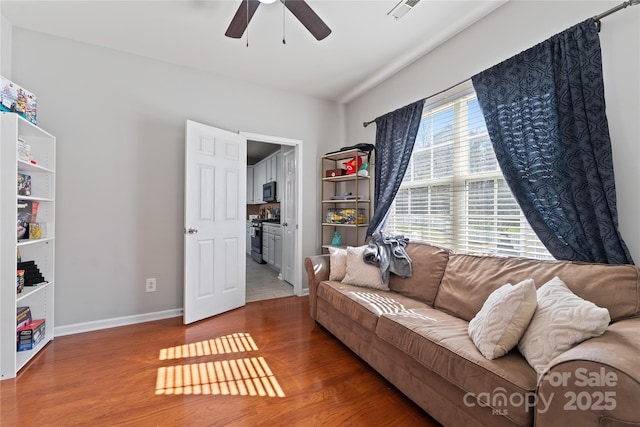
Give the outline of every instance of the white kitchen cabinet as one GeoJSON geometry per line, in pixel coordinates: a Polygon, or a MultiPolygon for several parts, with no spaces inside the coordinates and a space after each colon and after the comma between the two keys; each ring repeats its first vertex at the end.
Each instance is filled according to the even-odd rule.
{"type": "Polygon", "coordinates": [[[272,229],[270,225],[263,223],[262,230],[262,245],[263,251],[262,255],[265,262],[269,265],[273,264],[273,254],[271,249],[272,245],[272,229]]]}
{"type": "Polygon", "coordinates": [[[263,196],[263,185],[270,182],[276,182],[276,201],[280,201],[282,192],[280,188],[284,181],[284,174],[282,164],[282,153],[279,151],[251,166],[247,167],[248,172],[247,177],[247,195],[251,192],[252,197],[247,196],[247,204],[257,204],[264,203],[263,196]],[[252,168],[250,173],[249,168],[252,168]],[[251,177],[248,176],[251,173],[251,177]],[[249,188],[251,184],[251,190],[249,188]]]}
{"type": "Polygon", "coordinates": [[[253,204],[254,202],[254,167],[252,166],[247,166],[246,194],[247,204],[253,204]]]}
{"type": "Polygon", "coordinates": [[[276,181],[277,182],[276,189],[276,195],[277,201],[282,201],[282,196],[284,193],[284,184],[285,186],[284,171],[283,156],[281,151],[278,151],[276,155],[276,165],[277,169],[275,173],[276,181]]]}
{"type": "Polygon", "coordinates": [[[263,191],[263,184],[266,183],[266,162],[260,162],[254,165],[253,171],[254,175],[253,176],[254,186],[253,203],[263,203],[263,197],[262,199],[263,191]]]}
{"type": "MultiPolygon", "coordinates": [[[[281,234],[274,234],[272,252],[273,250],[273,265],[274,269],[280,272],[282,263],[282,241],[281,234]]],[[[281,230],[279,227],[279,231],[281,230]]]]}
{"type": "Polygon", "coordinates": [[[251,255],[251,234],[250,236],[251,230],[251,221],[247,221],[246,224],[246,251],[247,255],[251,255]]]}
{"type": "Polygon", "coordinates": [[[1,113],[0,154],[0,229],[2,237],[0,244],[0,379],[12,378],[49,342],[53,339],[54,323],[55,212],[56,138],[14,113],[1,113]],[[28,305],[33,320],[45,319],[44,338],[31,350],[17,351],[16,334],[16,309],[28,305]],[[16,293],[17,254],[19,250],[23,262],[34,261],[44,279],[35,286],[25,286],[21,293],[16,293]],[[36,223],[40,224],[40,235],[17,239],[17,218],[19,205],[23,211],[29,205],[34,211],[37,204],[36,223]],[[31,161],[19,159],[17,152],[19,138],[31,147],[31,161]],[[29,175],[31,192],[18,191],[16,178],[17,174],[29,175]]]}
{"type": "Polygon", "coordinates": [[[276,201],[281,201],[281,185],[283,185],[283,179],[284,177],[282,161],[282,155],[281,151],[277,151],[277,152],[266,158],[262,161],[265,165],[265,173],[266,171],[265,183],[272,182],[276,182],[276,201]]]}
{"type": "Polygon", "coordinates": [[[280,224],[271,224],[263,223],[263,258],[268,265],[279,272],[282,264],[282,248],[281,231],[282,229],[280,224]]]}
{"type": "Polygon", "coordinates": [[[265,234],[263,229],[262,252],[262,258],[265,263],[269,264],[269,258],[271,254],[270,246],[271,240],[272,239],[268,239],[266,234],[265,234]]]}
{"type": "Polygon", "coordinates": [[[265,159],[266,169],[266,182],[277,181],[278,177],[278,169],[281,163],[281,158],[280,152],[278,152],[265,159]]]}

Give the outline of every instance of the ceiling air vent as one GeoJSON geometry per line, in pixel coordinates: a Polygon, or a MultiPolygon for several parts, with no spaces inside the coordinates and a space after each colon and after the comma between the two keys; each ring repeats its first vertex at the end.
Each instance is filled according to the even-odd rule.
{"type": "Polygon", "coordinates": [[[402,0],[387,14],[393,16],[396,20],[401,18],[413,8],[420,0],[402,0]]]}

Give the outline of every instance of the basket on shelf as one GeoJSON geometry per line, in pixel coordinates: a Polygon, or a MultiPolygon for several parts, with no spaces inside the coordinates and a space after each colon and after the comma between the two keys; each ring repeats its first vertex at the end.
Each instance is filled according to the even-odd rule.
{"type": "Polygon", "coordinates": [[[357,209],[353,208],[330,208],[327,210],[326,221],[327,223],[338,224],[362,224],[366,223],[366,218],[364,213],[364,209],[360,208],[357,209]]]}

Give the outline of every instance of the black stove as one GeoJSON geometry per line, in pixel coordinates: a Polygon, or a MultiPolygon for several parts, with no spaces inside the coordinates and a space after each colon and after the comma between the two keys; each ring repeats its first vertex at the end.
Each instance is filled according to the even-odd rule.
{"type": "Polygon", "coordinates": [[[262,224],[260,220],[254,219],[251,221],[250,232],[251,252],[251,256],[253,260],[259,263],[265,263],[262,256],[262,224]]]}
{"type": "Polygon", "coordinates": [[[280,218],[275,218],[271,219],[262,219],[261,221],[264,223],[280,223],[280,218]]]}
{"type": "Polygon", "coordinates": [[[260,227],[264,223],[280,223],[280,219],[278,218],[275,218],[271,219],[252,219],[251,222],[251,226],[254,227],[260,227]]]}

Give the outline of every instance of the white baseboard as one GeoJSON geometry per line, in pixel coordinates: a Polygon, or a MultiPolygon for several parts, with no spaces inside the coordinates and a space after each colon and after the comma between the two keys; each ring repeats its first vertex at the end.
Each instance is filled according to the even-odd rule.
{"type": "Polygon", "coordinates": [[[128,325],[163,319],[181,316],[183,315],[183,308],[175,309],[149,313],[121,317],[101,320],[54,327],[54,336],[62,336],[105,329],[115,327],[128,325]]]}

